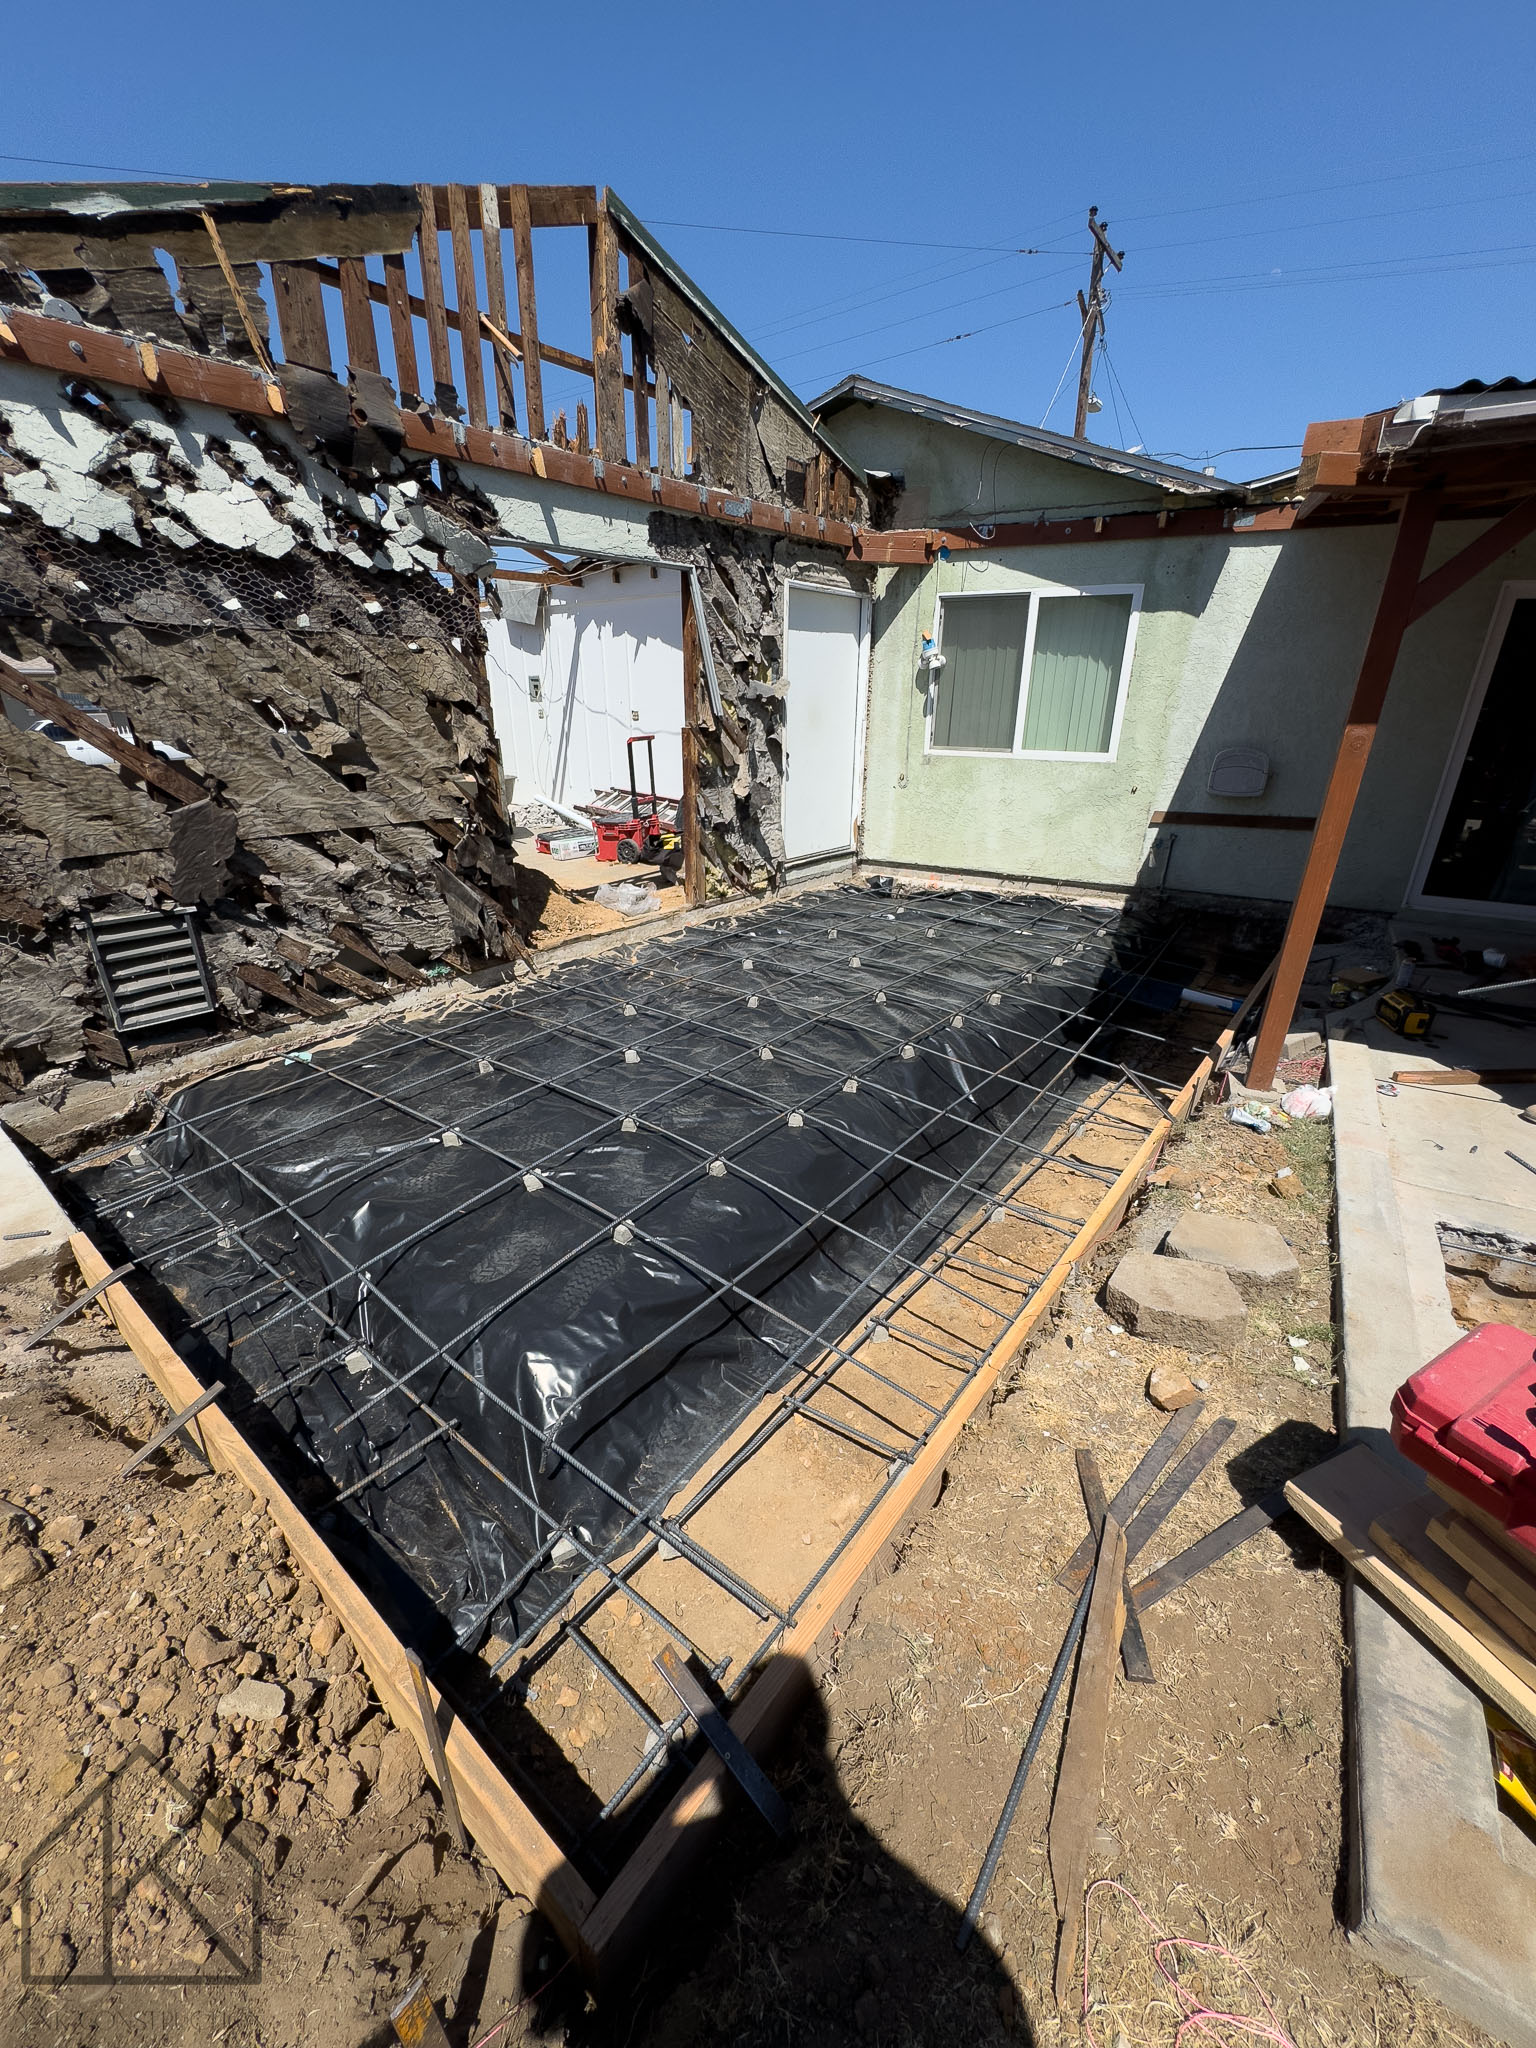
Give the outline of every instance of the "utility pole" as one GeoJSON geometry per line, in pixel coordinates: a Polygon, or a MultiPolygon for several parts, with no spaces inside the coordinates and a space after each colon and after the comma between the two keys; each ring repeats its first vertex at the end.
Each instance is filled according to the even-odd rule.
{"type": "Polygon", "coordinates": [[[1086,301],[1081,291],[1077,296],[1082,319],[1082,356],[1074,432],[1074,437],[1080,439],[1084,436],[1091,392],[1093,354],[1096,341],[1104,326],[1104,307],[1108,299],[1101,286],[1106,258],[1118,273],[1122,269],[1124,252],[1115,251],[1108,241],[1105,223],[1100,222],[1095,205],[1089,209],[1088,226],[1094,240],[1089,291],[1086,301]]]}

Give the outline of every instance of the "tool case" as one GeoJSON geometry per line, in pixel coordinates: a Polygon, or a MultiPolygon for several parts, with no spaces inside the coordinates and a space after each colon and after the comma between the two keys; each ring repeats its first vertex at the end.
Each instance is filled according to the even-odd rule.
{"type": "Polygon", "coordinates": [[[1531,1568],[1536,1569],[1536,1338],[1515,1327],[1492,1323],[1479,1326],[1404,1382],[1392,1399],[1391,1437],[1405,1455],[1500,1523],[1511,1542],[1530,1553],[1531,1568]]]}

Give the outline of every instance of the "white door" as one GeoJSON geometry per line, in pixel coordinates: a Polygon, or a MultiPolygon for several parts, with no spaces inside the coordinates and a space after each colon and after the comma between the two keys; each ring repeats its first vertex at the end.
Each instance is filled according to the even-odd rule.
{"type": "Polygon", "coordinates": [[[786,682],[785,777],[783,832],[786,862],[852,851],[859,775],[859,733],[862,695],[863,599],[853,594],[794,585],[789,588],[785,667],[786,682]]]}

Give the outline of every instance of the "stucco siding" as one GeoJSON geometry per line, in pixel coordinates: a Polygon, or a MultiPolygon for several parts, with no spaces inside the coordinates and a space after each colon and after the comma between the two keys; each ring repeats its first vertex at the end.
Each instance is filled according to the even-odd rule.
{"type": "MultiPolygon", "coordinates": [[[[1309,844],[1307,832],[1148,824],[1154,811],[1315,816],[1327,781],[1390,552],[1391,528],[1368,527],[1026,549],[884,573],[876,595],[865,804],[866,859],[1123,886],[1141,882],[1194,891],[1274,898],[1293,894],[1309,844]],[[932,631],[940,594],[1139,584],[1141,612],[1116,759],[1080,762],[924,753],[927,673],[920,665],[921,635],[932,631]],[[1237,744],[1263,750],[1272,762],[1268,788],[1260,799],[1224,800],[1206,793],[1214,755],[1237,744]]],[[[1409,630],[1338,875],[1333,900],[1361,908],[1400,907],[1502,583],[1536,575],[1536,541],[1528,542],[1409,630]]],[[[1481,529],[1459,521],[1438,533],[1429,566],[1449,557],[1481,529]]]]}

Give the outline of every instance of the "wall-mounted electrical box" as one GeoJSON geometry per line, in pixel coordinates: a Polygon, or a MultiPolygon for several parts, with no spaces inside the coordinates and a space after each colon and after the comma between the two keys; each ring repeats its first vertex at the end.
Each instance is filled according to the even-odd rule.
{"type": "Polygon", "coordinates": [[[1270,757],[1261,750],[1245,747],[1234,747],[1219,751],[1212,762],[1207,785],[1208,793],[1214,796],[1238,798],[1262,797],[1267,787],[1270,773],[1270,757]]]}

